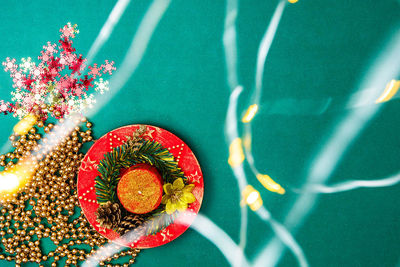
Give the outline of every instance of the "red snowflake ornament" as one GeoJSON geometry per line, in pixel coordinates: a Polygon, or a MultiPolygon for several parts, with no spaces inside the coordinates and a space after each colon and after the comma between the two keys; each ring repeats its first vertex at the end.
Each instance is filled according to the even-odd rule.
{"type": "Polygon", "coordinates": [[[2,64],[6,72],[10,72],[10,76],[13,80],[15,91],[11,94],[19,96],[13,98],[14,103],[0,101],[0,112],[5,114],[10,112],[19,117],[23,117],[33,110],[44,120],[50,115],[57,118],[63,117],[75,112],[82,112],[85,107],[90,106],[95,102],[93,95],[86,92],[92,87],[96,78],[101,76],[101,71],[111,75],[116,69],[113,61],[109,62],[107,59],[100,69],[96,63],[88,67],[90,71],[86,74],[84,73],[86,59],[81,55],[76,55],[72,40],[78,32],[77,25],[67,24],[59,30],[61,32],[58,49],[56,44],[49,42],[44,46],[38,58],[40,62],[36,64],[28,60],[23,59],[23,63],[19,67],[16,63],[16,59],[7,58],[2,64]],[[55,116],[60,113],[61,117],[55,116]],[[80,77],[82,73],[84,76],[80,77]]]}

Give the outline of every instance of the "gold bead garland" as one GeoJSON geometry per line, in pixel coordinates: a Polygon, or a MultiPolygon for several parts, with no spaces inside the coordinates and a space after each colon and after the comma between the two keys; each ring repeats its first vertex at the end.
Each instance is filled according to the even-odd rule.
{"type": "MultiPolygon", "coordinates": [[[[58,126],[50,123],[45,124],[40,120],[26,135],[18,136],[12,135],[10,139],[14,148],[13,152],[0,156],[0,165],[4,167],[5,171],[10,170],[18,161],[29,157],[33,158],[36,169],[31,180],[16,192],[1,201],[0,208],[0,260],[15,261],[17,267],[26,262],[35,262],[42,266],[46,265],[56,266],[61,264],[60,260],[65,259],[63,266],[77,266],[81,263],[99,247],[107,243],[107,240],[95,231],[78,209],[79,205],[76,193],[76,176],[84,155],[79,151],[83,144],[93,140],[91,129],[92,124],[85,119],[81,119],[86,125],[87,131],[83,130],[79,127],[75,127],[71,134],[65,138],[54,148],[49,148],[47,137],[43,138],[39,132],[40,128],[51,137],[58,126]],[[58,247],[46,253],[44,247],[44,239],[58,247]],[[38,144],[41,139],[43,144],[38,144]]],[[[101,262],[99,266],[127,266],[134,263],[136,257],[140,250],[127,248],[101,262]],[[113,264],[113,261],[121,257],[130,257],[125,264],[113,264]]]]}

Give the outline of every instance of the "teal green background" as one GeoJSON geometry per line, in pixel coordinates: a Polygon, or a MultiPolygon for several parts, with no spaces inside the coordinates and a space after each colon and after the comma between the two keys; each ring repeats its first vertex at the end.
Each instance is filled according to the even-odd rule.
{"type": "MultiPolygon", "coordinates": [[[[339,118],[345,114],[344,101],[339,103],[336,109],[319,114],[308,111],[301,115],[283,111],[279,114],[268,114],[266,102],[289,98],[322,101],[327,98],[345,99],[351,95],[376,54],[380,52],[386,40],[399,27],[400,2],[393,0],[341,0],[333,1],[313,0],[301,0],[286,8],[265,68],[263,92],[259,114],[254,120],[253,144],[257,167],[281,183],[289,192],[282,196],[266,191],[249,172],[249,182],[260,191],[265,205],[277,220],[283,220],[296,194],[290,190],[303,184],[312,159],[339,118]]],[[[225,1],[173,0],[154,33],[146,52],[137,70],[121,90],[96,114],[90,118],[94,125],[94,133],[97,138],[115,128],[129,124],[144,123],[162,127],[181,137],[192,149],[200,162],[204,175],[205,193],[201,212],[228,233],[235,242],[239,242],[240,200],[236,181],[227,162],[229,148],[225,142],[224,125],[230,91],[227,85],[222,40],[225,10],[225,1]]],[[[393,187],[374,189],[361,189],[349,192],[321,196],[316,208],[296,236],[312,266],[394,266],[400,262],[400,224],[399,185],[393,187]]],[[[67,21],[79,25],[80,32],[74,43],[78,53],[86,54],[112,9],[115,1],[11,1],[3,2],[0,14],[0,59],[29,57],[36,58],[47,41],[56,42],[59,36],[59,30],[67,21]]],[[[400,119],[398,99],[384,105],[382,112],[370,122],[365,130],[344,155],[330,182],[337,182],[349,179],[378,179],[398,172],[400,119]]],[[[255,67],[258,45],[278,1],[244,0],[240,3],[238,18],[238,50],[240,79],[245,89],[239,103],[240,110],[244,110],[254,82],[255,67]]],[[[183,236],[164,246],[144,251],[137,257],[137,266],[228,266],[227,262],[215,246],[190,228],[183,236]]],[[[100,51],[94,61],[100,63],[107,59],[115,61],[118,69],[150,1],[132,1],[108,41],[100,51]]],[[[251,260],[272,235],[272,229],[262,222],[250,211],[246,254],[251,260]]],[[[1,116],[0,121],[0,140],[6,141],[17,120],[11,116],[1,116]]],[[[12,82],[7,73],[0,71],[0,99],[9,100],[12,82]]],[[[287,252],[278,266],[297,266],[291,253],[287,252]]],[[[14,266],[1,260],[1,266],[14,266]]]]}

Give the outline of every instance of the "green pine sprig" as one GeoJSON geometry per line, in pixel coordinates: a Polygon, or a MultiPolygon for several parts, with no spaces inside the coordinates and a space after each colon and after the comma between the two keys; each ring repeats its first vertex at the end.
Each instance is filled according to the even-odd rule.
{"type": "Polygon", "coordinates": [[[100,175],[95,178],[95,186],[97,199],[100,204],[108,201],[117,202],[116,188],[120,178],[120,170],[123,168],[128,168],[134,165],[141,163],[149,164],[157,168],[163,179],[164,183],[172,183],[175,179],[180,178],[186,180],[184,174],[174,159],[173,155],[159,143],[155,141],[141,139],[139,142],[139,146],[132,146],[127,143],[115,148],[104,156],[104,159],[99,162],[98,169],[100,175]]]}
{"type": "Polygon", "coordinates": [[[173,214],[168,214],[163,210],[158,210],[148,218],[146,225],[146,235],[154,235],[161,231],[171,224],[178,216],[178,212],[174,212],[173,214]]]}

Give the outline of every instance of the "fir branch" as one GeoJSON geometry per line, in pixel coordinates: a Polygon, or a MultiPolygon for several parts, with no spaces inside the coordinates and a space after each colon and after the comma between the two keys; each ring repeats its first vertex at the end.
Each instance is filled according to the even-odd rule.
{"type": "Polygon", "coordinates": [[[158,142],[141,139],[134,142],[128,142],[120,146],[115,148],[104,156],[104,159],[99,162],[98,169],[100,175],[95,178],[95,186],[98,203],[104,203],[108,201],[114,202],[118,202],[116,190],[120,177],[120,170],[123,168],[127,168],[140,163],[145,163],[156,167],[162,176],[165,183],[172,183],[175,179],[180,178],[186,180],[182,171],[179,167],[172,154],[160,144],[158,142]]]}
{"type": "Polygon", "coordinates": [[[161,231],[171,224],[172,224],[174,220],[178,217],[178,212],[174,212],[173,214],[168,214],[163,210],[158,210],[158,211],[151,215],[151,217],[147,220],[146,227],[146,235],[154,235],[161,231]]]}

